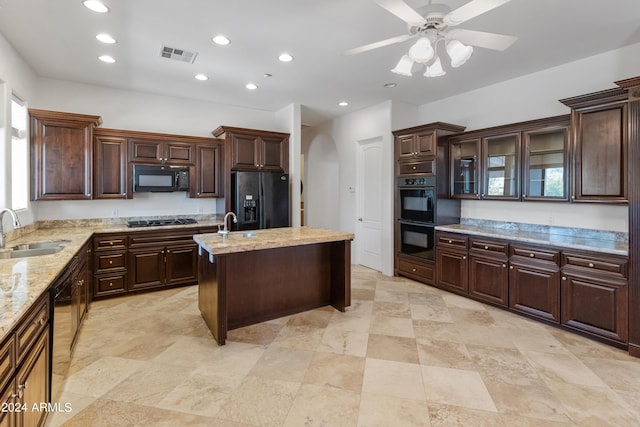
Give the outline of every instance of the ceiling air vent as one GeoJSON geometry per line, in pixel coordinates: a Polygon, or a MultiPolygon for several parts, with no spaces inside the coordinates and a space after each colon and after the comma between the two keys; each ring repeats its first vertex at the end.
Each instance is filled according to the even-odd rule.
{"type": "Polygon", "coordinates": [[[161,48],[160,55],[161,57],[182,62],[192,63],[196,60],[197,53],[184,50],[163,45],[161,48]]]}

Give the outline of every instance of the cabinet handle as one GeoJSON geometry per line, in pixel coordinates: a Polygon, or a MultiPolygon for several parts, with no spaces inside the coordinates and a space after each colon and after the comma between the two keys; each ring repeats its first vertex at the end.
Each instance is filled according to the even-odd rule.
{"type": "Polygon", "coordinates": [[[588,265],[591,269],[592,267],[593,269],[594,265],[593,263],[589,263],[588,265]]]}
{"type": "Polygon", "coordinates": [[[34,321],[34,325],[37,326],[43,326],[45,323],[45,319],[44,317],[34,321]]]}
{"type": "Polygon", "coordinates": [[[568,279],[566,277],[562,277],[562,280],[565,281],[568,279]]]}
{"type": "Polygon", "coordinates": [[[416,170],[417,168],[418,167],[414,166],[413,165],[412,170],[416,170]]]}
{"type": "Polygon", "coordinates": [[[108,243],[112,246],[115,244],[113,243],[115,242],[111,241],[108,243]]]}
{"type": "Polygon", "coordinates": [[[417,271],[416,268],[412,268],[412,272],[416,272],[417,271]]]}
{"type": "Polygon", "coordinates": [[[488,250],[489,248],[488,244],[487,246],[486,244],[484,247],[485,250],[488,250]]]}
{"type": "Polygon", "coordinates": [[[512,266],[508,267],[512,270],[515,268],[512,266]]]}
{"type": "Polygon", "coordinates": [[[111,283],[110,281],[109,286],[112,287],[113,285],[112,281],[111,283]]]}
{"type": "Polygon", "coordinates": [[[448,243],[451,244],[452,244],[452,240],[448,240],[448,243]]]}
{"type": "Polygon", "coordinates": [[[462,259],[465,260],[468,258],[465,256],[463,256],[462,259]]]}
{"type": "Polygon", "coordinates": [[[507,267],[506,264],[502,264],[502,267],[505,268],[507,267]]]}
{"type": "Polygon", "coordinates": [[[529,255],[532,259],[533,257],[534,259],[535,255],[534,253],[530,253],[529,255]]]}
{"type": "Polygon", "coordinates": [[[113,262],[112,260],[109,260],[109,263],[110,265],[114,263],[113,262]]]}

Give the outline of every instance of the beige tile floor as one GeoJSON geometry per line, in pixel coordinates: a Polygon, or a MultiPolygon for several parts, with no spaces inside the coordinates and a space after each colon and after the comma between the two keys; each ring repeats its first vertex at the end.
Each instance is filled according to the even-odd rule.
{"type": "Polygon", "coordinates": [[[626,352],[406,279],[388,277],[356,265],[352,273],[352,306],[345,314],[327,307],[231,331],[226,346],[217,347],[197,310],[197,286],[94,302],[79,339],[61,400],[71,404],[72,412],[51,414],[47,425],[89,426],[465,426],[640,426],[640,360],[629,357],[626,352]]]}

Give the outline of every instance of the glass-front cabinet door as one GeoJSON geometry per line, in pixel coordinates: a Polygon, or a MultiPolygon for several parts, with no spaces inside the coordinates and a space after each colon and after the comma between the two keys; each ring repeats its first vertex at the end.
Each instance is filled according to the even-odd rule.
{"type": "Polygon", "coordinates": [[[480,192],[480,182],[479,180],[481,139],[474,139],[455,141],[450,144],[451,170],[451,198],[479,198],[480,192]]]}
{"type": "Polygon", "coordinates": [[[483,138],[483,188],[480,193],[480,199],[520,199],[520,146],[520,133],[509,134],[493,136],[483,138]]]}
{"type": "Polygon", "coordinates": [[[555,126],[534,131],[524,132],[523,196],[523,200],[554,200],[559,201],[568,200],[568,157],[567,153],[568,143],[568,126],[555,126]]]}

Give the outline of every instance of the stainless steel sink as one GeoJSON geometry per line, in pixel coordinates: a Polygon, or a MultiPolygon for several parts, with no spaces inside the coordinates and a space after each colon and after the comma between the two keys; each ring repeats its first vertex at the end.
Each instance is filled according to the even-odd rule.
{"type": "Polygon", "coordinates": [[[16,245],[11,248],[13,251],[17,251],[37,249],[42,249],[55,248],[59,247],[62,248],[64,244],[69,242],[69,240],[58,240],[60,241],[38,242],[28,243],[16,245]]]}
{"type": "Polygon", "coordinates": [[[64,249],[64,243],[68,243],[68,240],[62,240],[60,241],[27,243],[16,245],[9,249],[0,251],[0,259],[7,259],[22,258],[55,254],[64,249]]]}

